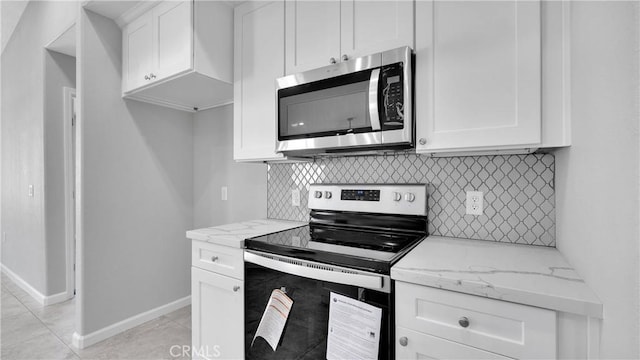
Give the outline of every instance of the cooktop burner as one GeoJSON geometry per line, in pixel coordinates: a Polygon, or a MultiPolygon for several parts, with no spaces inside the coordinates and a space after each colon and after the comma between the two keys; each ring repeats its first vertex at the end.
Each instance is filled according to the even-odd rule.
{"type": "Polygon", "coordinates": [[[311,226],[310,231],[311,239],[316,242],[329,244],[346,246],[392,253],[396,253],[415,240],[415,235],[411,235],[386,232],[377,232],[363,229],[357,230],[350,230],[333,227],[317,226],[311,226]]]}

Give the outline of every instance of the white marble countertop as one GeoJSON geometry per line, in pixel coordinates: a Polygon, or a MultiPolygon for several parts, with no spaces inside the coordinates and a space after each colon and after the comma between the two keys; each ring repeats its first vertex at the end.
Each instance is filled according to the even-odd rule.
{"type": "Polygon", "coordinates": [[[307,222],[302,222],[271,219],[261,219],[241,222],[187,231],[185,236],[189,239],[204,241],[220,245],[241,248],[244,246],[244,240],[253,237],[281,231],[307,225],[307,222]]]}
{"type": "Polygon", "coordinates": [[[557,249],[553,248],[430,236],[392,267],[390,276],[396,280],[528,305],[598,318],[602,318],[603,312],[602,303],[568,263],[557,249]]]}

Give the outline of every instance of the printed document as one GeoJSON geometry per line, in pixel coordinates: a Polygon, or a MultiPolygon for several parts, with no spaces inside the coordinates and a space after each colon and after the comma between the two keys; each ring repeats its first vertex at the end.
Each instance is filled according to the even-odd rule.
{"type": "Polygon", "coordinates": [[[327,360],[335,360],[348,359],[357,360],[364,359],[368,360],[377,359],[379,350],[382,309],[348,297],[331,292],[330,299],[329,320],[327,346],[327,360]]]}
{"type": "Polygon", "coordinates": [[[282,334],[293,303],[293,300],[286,295],[281,289],[275,289],[272,292],[251,344],[252,347],[255,339],[259,336],[266,340],[275,352],[282,334]]]}

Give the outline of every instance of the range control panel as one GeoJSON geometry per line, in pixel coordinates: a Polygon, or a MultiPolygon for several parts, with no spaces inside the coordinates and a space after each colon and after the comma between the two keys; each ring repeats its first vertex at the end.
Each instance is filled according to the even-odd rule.
{"type": "Polygon", "coordinates": [[[427,184],[315,184],[310,186],[309,199],[309,208],[317,210],[329,210],[395,214],[418,215],[427,215],[427,184]]]}
{"type": "Polygon", "coordinates": [[[357,189],[353,190],[346,190],[342,189],[341,192],[341,200],[367,201],[380,201],[380,190],[361,190],[357,189]]]}

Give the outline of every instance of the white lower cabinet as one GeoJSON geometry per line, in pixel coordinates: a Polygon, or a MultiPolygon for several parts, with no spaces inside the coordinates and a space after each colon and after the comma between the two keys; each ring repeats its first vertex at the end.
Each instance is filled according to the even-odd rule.
{"type": "MultiPolygon", "coordinates": [[[[192,273],[192,356],[196,359],[244,359],[244,280],[220,274],[197,267],[198,263],[194,261],[192,273]]],[[[203,245],[210,249],[214,245],[193,241],[194,254],[203,245]]],[[[225,246],[216,246],[222,249],[225,246]]]]}
{"type": "Polygon", "coordinates": [[[402,327],[396,327],[396,336],[399,342],[396,346],[396,359],[475,359],[479,360],[484,359],[512,359],[510,358],[451,341],[402,327]],[[399,345],[401,343],[406,345],[399,345]]]}
{"type": "Polygon", "coordinates": [[[556,312],[544,309],[412,284],[396,282],[396,359],[447,358],[467,358],[494,359],[498,358],[537,359],[555,359],[557,334],[556,325],[556,312]]]}

